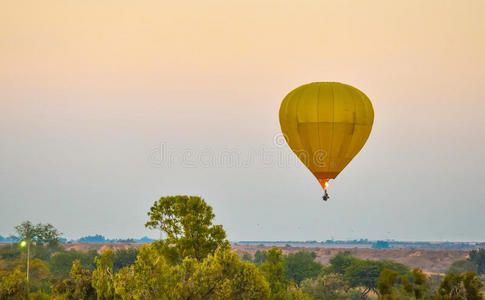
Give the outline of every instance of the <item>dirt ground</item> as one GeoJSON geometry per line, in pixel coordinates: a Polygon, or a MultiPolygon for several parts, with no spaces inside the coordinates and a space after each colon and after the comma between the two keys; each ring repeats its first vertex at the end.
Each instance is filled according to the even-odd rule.
{"type": "MultiPolygon", "coordinates": [[[[349,251],[354,255],[360,258],[365,259],[379,260],[383,259],[395,261],[409,266],[413,268],[420,268],[429,273],[444,273],[454,261],[467,258],[468,251],[432,250],[394,249],[347,248],[298,247],[293,246],[289,247],[285,246],[281,248],[285,254],[295,252],[302,250],[312,251],[317,254],[317,260],[323,264],[328,264],[329,259],[338,253],[344,251],[349,251]]],[[[83,251],[95,250],[101,252],[108,248],[115,250],[135,247],[138,248],[143,244],[135,243],[113,243],[109,244],[89,243],[76,243],[72,244],[64,244],[67,250],[72,249],[83,251]]],[[[252,255],[258,250],[267,250],[271,248],[270,246],[254,245],[237,245],[231,245],[237,253],[241,255],[246,252],[252,255]]]]}
{"type": "Polygon", "coordinates": [[[109,248],[113,250],[123,249],[136,248],[140,248],[140,247],[145,244],[139,243],[68,243],[64,244],[64,246],[67,251],[73,249],[77,251],[82,251],[86,252],[91,250],[95,250],[99,253],[101,253],[105,250],[109,248]]]}

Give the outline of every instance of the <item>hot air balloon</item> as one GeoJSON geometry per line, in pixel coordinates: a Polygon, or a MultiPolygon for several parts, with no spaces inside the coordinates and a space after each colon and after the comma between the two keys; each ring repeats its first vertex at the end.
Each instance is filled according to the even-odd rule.
{"type": "Polygon", "coordinates": [[[293,151],[318,180],[325,192],[324,201],[328,199],[327,189],[329,180],[336,178],[339,174],[362,148],[370,135],[374,118],[374,113],[371,101],[363,92],[349,85],[335,82],[315,82],[300,86],[289,93],[282,101],[279,113],[280,126],[287,143],[293,151]]]}

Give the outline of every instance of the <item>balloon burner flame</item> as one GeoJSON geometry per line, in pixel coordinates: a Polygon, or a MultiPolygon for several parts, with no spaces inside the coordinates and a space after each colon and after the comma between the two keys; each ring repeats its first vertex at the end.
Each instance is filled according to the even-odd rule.
{"type": "Polygon", "coordinates": [[[326,190],[328,188],[329,184],[329,179],[318,179],[319,182],[324,190],[326,190]]]}

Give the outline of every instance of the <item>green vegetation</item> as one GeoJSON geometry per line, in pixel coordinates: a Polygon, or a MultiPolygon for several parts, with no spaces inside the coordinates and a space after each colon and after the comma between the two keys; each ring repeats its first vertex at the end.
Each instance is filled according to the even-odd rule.
{"type": "Polygon", "coordinates": [[[62,280],[55,284],[53,288],[53,297],[61,299],[85,299],[87,300],[96,299],[96,293],[94,288],[91,283],[92,281],[92,272],[89,270],[82,267],[79,260],[75,260],[72,265],[72,268],[67,279],[62,280]]]}
{"type": "Polygon", "coordinates": [[[126,249],[119,249],[113,252],[113,268],[114,272],[118,272],[119,270],[123,268],[134,264],[138,255],[139,251],[138,249],[134,248],[130,248],[126,249]]]}
{"type": "Polygon", "coordinates": [[[145,225],[146,227],[161,230],[167,237],[163,240],[155,242],[156,246],[165,258],[172,264],[178,264],[186,257],[195,259],[201,261],[210,254],[213,254],[218,247],[228,247],[229,243],[225,239],[226,235],[222,225],[213,225],[212,221],[215,216],[210,206],[206,204],[202,198],[194,196],[170,196],[161,198],[153,204],[148,214],[149,220],[145,225]]]}
{"type": "Polygon", "coordinates": [[[444,300],[453,299],[460,300],[464,299],[469,300],[483,300],[483,295],[481,289],[483,285],[476,273],[472,272],[465,273],[457,274],[451,273],[447,274],[440,285],[437,295],[434,300],[444,300]]]}
{"type": "Polygon", "coordinates": [[[473,261],[467,259],[465,260],[460,260],[453,262],[449,269],[447,273],[456,273],[473,272],[477,272],[478,268],[477,264],[473,261]]]}
{"type": "Polygon", "coordinates": [[[301,288],[303,292],[307,294],[316,300],[322,300],[329,299],[342,300],[349,299],[351,294],[357,290],[351,290],[348,282],[344,280],[342,274],[331,273],[320,276],[316,279],[308,279],[304,280],[301,284],[301,288]]]}
{"type": "Polygon", "coordinates": [[[348,252],[342,252],[330,259],[329,264],[325,266],[316,261],[316,254],[308,251],[300,251],[285,255],[281,249],[273,248],[266,251],[258,251],[253,255],[241,252],[241,258],[231,249],[222,226],[213,224],[214,214],[211,207],[200,197],[186,196],[163,197],[152,205],[146,226],[161,231],[165,239],[145,245],[139,249],[132,248],[113,251],[109,249],[100,254],[95,251],[81,252],[73,250],[66,251],[60,244],[59,233],[53,226],[26,222],[16,227],[18,236],[31,243],[30,272],[29,281],[26,276],[26,249],[14,243],[0,248],[0,299],[147,299],[178,300],[186,299],[203,300],[207,299],[302,300],[337,300],[352,299],[413,300],[420,299],[437,300],[484,299],[481,291],[483,284],[476,272],[483,272],[485,251],[482,249],[470,252],[470,259],[455,262],[445,277],[428,276],[418,269],[412,270],[406,266],[392,261],[359,259],[348,252]]]}
{"type": "Polygon", "coordinates": [[[266,252],[268,253],[265,256],[266,260],[259,268],[264,276],[268,282],[271,290],[272,299],[284,299],[288,282],[285,275],[285,269],[284,258],[281,250],[277,248],[273,248],[266,252]]]}
{"type": "Polygon", "coordinates": [[[316,255],[314,252],[304,251],[300,251],[288,255],[285,260],[286,266],[286,275],[287,279],[291,280],[298,285],[305,279],[310,278],[315,278],[323,271],[323,266],[319,263],[315,261],[316,255]]]}
{"type": "Polygon", "coordinates": [[[397,281],[398,275],[398,273],[392,270],[385,268],[380,272],[380,274],[378,280],[377,287],[379,295],[381,295],[382,300],[390,300],[397,299],[396,295],[395,294],[394,287],[397,281]]]}
{"type": "Polygon", "coordinates": [[[91,271],[95,269],[96,265],[94,260],[99,254],[94,250],[83,252],[72,250],[69,251],[61,251],[55,254],[50,258],[49,263],[49,267],[52,274],[53,275],[58,278],[67,278],[71,270],[71,267],[75,261],[78,261],[81,267],[85,268],[91,271]]]}
{"type": "Polygon", "coordinates": [[[469,258],[469,260],[477,265],[477,271],[478,275],[485,275],[485,249],[482,248],[482,249],[470,251],[469,258]]]}
{"type": "Polygon", "coordinates": [[[450,267],[447,273],[461,273],[474,272],[480,275],[485,276],[485,249],[481,249],[475,250],[470,251],[468,259],[460,260],[454,262],[450,267]]]}

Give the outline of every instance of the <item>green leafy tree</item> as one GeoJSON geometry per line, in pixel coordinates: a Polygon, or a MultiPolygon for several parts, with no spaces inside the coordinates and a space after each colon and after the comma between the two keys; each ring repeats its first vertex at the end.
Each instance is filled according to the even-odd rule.
{"type": "Polygon", "coordinates": [[[26,280],[26,274],[22,272],[17,268],[12,272],[8,272],[4,271],[0,272],[0,299],[28,299],[28,284],[26,280]]]}
{"type": "Polygon", "coordinates": [[[460,274],[451,273],[447,274],[441,283],[436,296],[434,300],[483,300],[483,295],[481,289],[483,285],[476,273],[472,272],[465,273],[458,273],[460,274]]]}
{"type": "Polygon", "coordinates": [[[413,293],[413,285],[412,283],[409,279],[408,275],[403,275],[401,279],[401,284],[404,291],[408,295],[413,293]]]}
{"type": "Polygon", "coordinates": [[[42,291],[38,291],[34,292],[31,292],[29,295],[29,300],[51,300],[52,298],[50,294],[42,291]]]}
{"type": "Polygon", "coordinates": [[[53,249],[59,250],[60,246],[60,238],[61,234],[53,225],[49,224],[40,224],[40,223],[36,225],[37,231],[37,243],[39,243],[43,245],[46,245],[48,248],[53,249]]]}
{"type": "Polygon", "coordinates": [[[77,299],[92,300],[96,299],[96,293],[95,289],[91,286],[92,275],[91,271],[85,268],[83,268],[79,260],[75,260],[72,264],[72,267],[68,278],[62,280],[53,286],[53,291],[54,299],[77,299]]]}
{"type": "Polygon", "coordinates": [[[94,299],[96,295],[95,289],[92,287],[91,282],[92,273],[87,269],[83,268],[79,260],[73,261],[72,268],[70,274],[72,281],[72,297],[75,299],[94,299]]]}
{"type": "Polygon", "coordinates": [[[172,279],[172,271],[165,259],[158,251],[156,247],[152,244],[143,246],[140,250],[134,265],[121,269],[116,275],[114,281],[115,293],[123,299],[170,299],[170,293],[171,287],[174,283],[172,279]]]}
{"type": "Polygon", "coordinates": [[[98,300],[106,300],[114,298],[114,286],[113,279],[114,281],[113,260],[113,251],[110,249],[105,250],[100,257],[96,257],[95,260],[97,267],[93,272],[92,277],[92,286],[95,288],[98,300]]]}
{"type": "Polygon", "coordinates": [[[411,271],[409,267],[403,264],[388,260],[379,260],[378,263],[381,267],[381,270],[385,268],[392,270],[396,272],[400,275],[405,275],[410,274],[410,270],[411,271]]]}
{"type": "Polygon", "coordinates": [[[77,259],[82,267],[92,271],[96,268],[95,258],[99,256],[96,250],[91,250],[87,252],[77,251],[72,249],[68,251],[62,251],[54,254],[49,260],[49,267],[50,271],[54,277],[62,279],[69,277],[72,265],[77,259]]]}
{"type": "Polygon", "coordinates": [[[37,226],[33,225],[30,221],[26,221],[16,226],[15,227],[16,232],[21,240],[32,241],[36,240],[39,235],[37,226]]]}
{"type": "Polygon", "coordinates": [[[326,274],[315,279],[307,279],[301,282],[301,290],[305,293],[311,296],[316,300],[325,300],[329,299],[336,300],[346,300],[350,298],[349,291],[349,285],[343,278],[342,274],[333,273],[329,273],[331,274],[326,274]]]}
{"type": "Polygon", "coordinates": [[[296,287],[289,287],[287,291],[287,293],[284,299],[287,300],[313,300],[316,298],[314,298],[308,294],[304,293],[300,288],[296,287]]]}
{"type": "Polygon", "coordinates": [[[3,245],[0,249],[0,259],[7,261],[11,261],[20,258],[23,251],[17,244],[12,243],[12,244],[3,245]]]}
{"type": "MultiPolygon", "coordinates": [[[[50,273],[47,265],[45,261],[35,258],[29,261],[30,274],[28,283],[29,291],[35,292],[41,290],[46,291],[50,291],[50,285],[48,281],[50,278],[50,273]]],[[[13,272],[17,269],[21,272],[25,274],[26,272],[26,264],[24,258],[16,258],[18,259],[5,261],[0,260],[0,270],[4,274],[0,276],[0,281],[2,276],[6,276],[13,272]]]]}
{"type": "Polygon", "coordinates": [[[160,250],[169,261],[174,264],[180,263],[186,257],[193,258],[199,261],[203,260],[207,255],[212,254],[219,247],[223,246],[228,247],[229,243],[225,239],[226,235],[222,225],[215,225],[212,223],[215,216],[211,208],[202,198],[195,196],[170,196],[161,198],[153,204],[148,214],[149,220],[145,225],[147,228],[158,229],[165,233],[166,239],[156,243],[160,250]]]}
{"type": "Polygon", "coordinates": [[[272,299],[284,299],[286,293],[288,281],[287,281],[285,273],[286,273],[284,260],[283,255],[281,250],[277,248],[273,248],[266,252],[266,261],[259,267],[269,284],[271,291],[272,299]]]}
{"type": "Polygon", "coordinates": [[[200,262],[193,258],[186,257],[179,265],[171,265],[167,263],[156,247],[150,246],[144,246],[140,250],[137,260],[133,266],[123,268],[115,276],[115,287],[116,295],[122,299],[151,299],[174,300],[191,299],[195,300],[216,299],[247,299],[264,300],[269,299],[270,293],[269,286],[264,277],[254,264],[241,261],[238,255],[229,249],[223,248],[216,250],[214,254],[209,256],[200,262]]]}
{"type": "Polygon", "coordinates": [[[445,277],[441,283],[435,300],[465,300],[466,295],[464,289],[462,282],[462,278],[461,274],[449,273],[445,277]]]}
{"type": "Polygon", "coordinates": [[[478,270],[478,266],[475,262],[468,259],[463,259],[465,260],[460,260],[453,262],[447,272],[448,273],[454,273],[473,272],[477,272],[478,270]]]}
{"type": "Polygon", "coordinates": [[[292,280],[298,285],[306,278],[315,278],[322,272],[323,266],[319,263],[315,261],[316,255],[314,252],[304,251],[299,251],[295,253],[288,254],[285,260],[286,268],[286,278],[292,280]]]}
{"type": "Polygon", "coordinates": [[[224,248],[216,251],[214,255],[209,255],[202,263],[192,258],[187,258],[179,265],[174,267],[174,275],[177,282],[172,295],[172,299],[195,299],[199,300],[208,299],[233,299],[237,300],[250,299],[269,299],[270,293],[270,288],[264,277],[261,273],[253,264],[246,262],[242,262],[237,255],[229,249],[224,248]]]}
{"type": "Polygon", "coordinates": [[[463,284],[465,289],[466,295],[466,299],[469,300],[478,300],[483,299],[483,296],[482,289],[484,285],[481,280],[477,275],[475,272],[465,272],[467,273],[463,273],[463,284]]]}
{"type": "Polygon", "coordinates": [[[255,253],[253,261],[256,265],[260,265],[266,262],[267,255],[267,251],[257,250],[255,253]]]}
{"type": "Polygon", "coordinates": [[[478,275],[480,275],[485,274],[485,249],[483,248],[481,248],[477,250],[473,250],[469,252],[469,260],[477,265],[477,271],[478,275]]]}
{"type": "MultiPolygon", "coordinates": [[[[229,248],[221,225],[212,225],[213,216],[212,209],[200,197],[176,196],[174,197],[164,197],[154,204],[149,213],[150,220],[145,226],[152,228],[158,228],[166,234],[166,239],[141,248],[134,264],[121,268],[114,277],[113,283],[115,296],[122,299],[160,299],[164,300],[191,299],[196,300],[215,299],[246,299],[265,300],[270,298],[270,290],[269,285],[262,273],[253,263],[241,261],[238,255],[229,248]]],[[[282,273],[284,278],[284,269],[282,273]]]]}
{"type": "Polygon", "coordinates": [[[46,245],[50,248],[58,249],[60,242],[60,237],[61,233],[51,224],[41,224],[33,225],[30,221],[26,221],[15,227],[16,232],[20,239],[29,242],[36,242],[37,245],[46,245]]]}
{"type": "Polygon", "coordinates": [[[242,255],[241,259],[244,261],[251,262],[253,261],[253,259],[251,255],[252,254],[250,254],[246,252],[245,251],[242,255]]]}
{"type": "MultiPolygon", "coordinates": [[[[50,285],[48,281],[50,278],[50,273],[46,262],[36,258],[30,261],[30,268],[29,289],[34,292],[41,291],[50,291],[50,285]]],[[[23,263],[22,266],[24,268],[23,263]]]]}
{"type": "MultiPolygon", "coordinates": [[[[27,244],[26,250],[27,260],[33,258],[39,258],[43,260],[48,260],[52,253],[59,251],[62,249],[60,242],[60,233],[50,224],[41,224],[33,225],[30,221],[26,221],[15,227],[19,239],[25,241],[27,244]]],[[[26,274],[30,274],[28,270],[26,274]]]]}
{"type": "Polygon", "coordinates": [[[330,260],[330,266],[324,272],[333,272],[344,275],[344,279],[350,283],[350,287],[361,288],[361,298],[364,299],[370,291],[377,293],[377,283],[379,275],[384,268],[395,271],[400,275],[409,274],[410,271],[408,267],[402,264],[391,261],[381,260],[383,261],[363,260],[351,255],[350,252],[341,252],[331,259],[330,260]]]}
{"type": "Polygon", "coordinates": [[[250,299],[254,299],[265,300],[270,298],[270,289],[269,284],[266,280],[264,276],[260,271],[254,264],[247,262],[243,262],[238,271],[234,275],[231,285],[231,291],[232,299],[237,299],[241,300],[250,299]]]}
{"type": "Polygon", "coordinates": [[[114,272],[116,272],[123,268],[134,264],[136,260],[139,250],[135,248],[130,248],[126,249],[119,249],[114,252],[113,257],[113,266],[114,272]]]}
{"type": "Polygon", "coordinates": [[[173,279],[172,272],[169,265],[161,254],[158,252],[156,247],[153,245],[142,247],[133,268],[133,272],[136,286],[135,295],[139,295],[143,299],[169,299],[170,286],[173,284],[172,279],[173,279]]]}
{"type": "Polygon", "coordinates": [[[354,256],[348,251],[344,251],[339,253],[333,257],[329,260],[330,266],[325,270],[328,274],[329,273],[345,274],[346,269],[353,264],[359,261],[359,259],[354,256]]]}
{"type": "Polygon", "coordinates": [[[429,297],[430,295],[430,284],[428,278],[421,269],[413,269],[412,273],[413,279],[412,291],[416,299],[424,299],[429,297]]]}
{"type": "MultiPolygon", "coordinates": [[[[115,275],[113,283],[115,291],[115,295],[119,298],[124,299],[142,299],[138,294],[135,294],[137,290],[137,286],[135,281],[134,266],[129,267],[125,267],[119,270],[115,275]]],[[[158,298],[161,299],[163,298],[158,298]]]]}
{"type": "Polygon", "coordinates": [[[377,289],[380,296],[382,300],[397,300],[397,296],[394,290],[394,285],[396,284],[398,277],[398,273],[392,270],[385,268],[381,271],[381,272],[378,279],[377,285],[377,289]]]}
{"type": "Polygon", "coordinates": [[[370,291],[376,292],[377,286],[377,280],[379,276],[382,269],[382,265],[378,261],[364,260],[360,260],[353,263],[345,269],[344,279],[347,280],[352,287],[363,287],[361,294],[361,298],[364,299],[370,291]]]}

